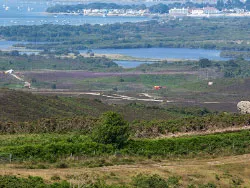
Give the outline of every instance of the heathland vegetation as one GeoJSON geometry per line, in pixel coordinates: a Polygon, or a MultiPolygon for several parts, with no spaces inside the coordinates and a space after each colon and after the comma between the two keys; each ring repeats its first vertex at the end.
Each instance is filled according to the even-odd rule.
{"type": "MultiPolygon", "coordinates": [[[[11,163],[18,169],[43,169],[48,170],[56,168],[64,169],[79,168],[90,168],[111,167],[115,165],[134,165],[144,163],[160,162],[164,160],[174,160],[178,158],[182,160],[200,157],[205,158],[236,155],[249,153],[250,134],[248,130],[241,130],[242,127],[249,127],[250,115],[212,112],[205,109],[193,108],[180,108],[174,107],[162,108],[144,105],[140,103],[131,103],[127,105],[107,105],[98,100],[57,96],[44,96],[11,90],[3,89],[1,93],[1,111],[5,113],[1,116],[0,129],[0,160],[6,164],[11,163]],[[225,130],[220,133],[210,135],[208,131],[225,130]],[[181,136],[181,133],[197,133],[198,135],[181,136]],[[230,132],[231,128],[239,128],[237,132],[230,132]],[[177,138],[170,138],[173,133],[177,138]]],[[[217,175],[213,181],[196,181],[174,174],[164,177],[154,174],[133,174],[132,178],[122,183],[111,184],[104,181],[117,175],[113,171],[111,176],[95,178],[91,176],[82,184],[91,187],[157,187],[161,185],[165,187],[185,187],[199,185],[199,187],[214,187],[220,179],[227,178],[233,184],[238,185],[244,184],[243,179],[237,176],[225,176],[217,175]]],[[[26,178],[11,176],[0,176],[0,185],[7,187],[18,184],[25,187],[29,185],[47,187],[69,187],[73,180],[79,184],[80,179],[68,174],[66,178],[54,173],[50,180],[54,184],[49,184],[41,178],[35,177],[26,178]]],[[[197,174],[198,179],[203,177],[197,174]]]]}

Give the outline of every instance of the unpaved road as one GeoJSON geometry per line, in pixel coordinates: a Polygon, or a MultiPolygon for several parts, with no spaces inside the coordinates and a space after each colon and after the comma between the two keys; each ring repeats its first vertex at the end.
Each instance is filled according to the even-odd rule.
{"type": "Polygon", "coordinates": [[[47,169],[24,169],[25,164],[4,164],[0,165],[0,175],[16,175],[24,177],[33,176],[42,176],[46,181],[51,181],[51,177],[58,176],[62,179],[65,179],[70,182],[80,184],[100,177],[104,179],[109,183],[130,183],[132,177],[140,173],[149,174],[158,174],[163,177],[167,178],[172,175],[181,177],[181,187],[185,187],[191,183],[195,184],[212,182],[219,187],[231,187],[232,185],[233,179],[241,179],[242,181],[241,186],[250,187],[250,154],[246,154],[244,155],[232,156],[203,159],[185,159],[165,160],[157,159],[159,160],[143,159],[144,160],[137,159],[137,164],[125,165],[118,165],[92,168],[82,167],[76,167],[64,169],[53,168],[47,169]]]}

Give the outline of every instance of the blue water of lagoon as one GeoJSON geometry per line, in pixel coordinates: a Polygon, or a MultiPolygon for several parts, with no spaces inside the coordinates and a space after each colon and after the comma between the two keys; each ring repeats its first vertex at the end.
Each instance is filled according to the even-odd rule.
{"type": "MultiPolygon", "coordinates": [[[[193,60],[197,60],[202,58],[206,58],[212,60],[228,60],[228,58],[224,58],[220,57],[220,50],[216,50],[198,49],[178,48],[134,48],[132,49],[97,49],[91,50],[95,53],[100,54],[120,54],[133,57],[142,58],[163,59],[173,59],[188,60],[186,59],[193,60]]],[[[80,50],[80,53],[86,53],[86,50],[80,50]]]]}
{"type": "MultiPolygon", "coordinates": [[[[118,54],[139,58],[147,58],[165,60],[163,59],[169,60],[173,59],[186,60],[198,60],[202,58],[206,58],[212,60],[227,60],[230,58],[224,58],[220,57],[220,50],[195,49],[181,48],[137,48],[133,49],[96,49],[92,50],[94,53],[99,54],[118,54]]],[[[139,66],[140,64],[147,63],[151,63],[153,62],[139,61],[115,61],[117,64],[125,68],[131,68],[139,66]]],[[[86,50],[80,50],[80,53],[86,53],[86,50]]]]}

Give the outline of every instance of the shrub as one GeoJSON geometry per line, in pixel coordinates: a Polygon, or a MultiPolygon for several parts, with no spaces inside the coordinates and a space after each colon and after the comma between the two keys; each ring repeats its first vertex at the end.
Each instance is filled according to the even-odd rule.
{"type": "Polygon", "coordinates": [[[101,117],[99,123],[98,121],[98,126],[94,129],[92,135],[92,139],[96,142],[104,144],[111,144],[118,148],[119,148],[123,147],[129,136],[128,131],[128,123],[123,119],[121,115],[115,112],[105,112],[101,117]]]}
{"type": "Polygon", "coordinates": [[[33,187],[40,188],[69,188],[70,186],[69,182],[63,181],[59,183],[50,184],[46,184],[42,178],[40,177],[36,177],[30,176],[27,178],[21,178],[14,176],[0,176],[0,187],[3,188],[35,188],[33,187]]]}
{"type": "Polygon", "coordinates": [[[217,186],[212,183],[208,183],[206,184],[197,186],[200,188],[216,188],[217,186]]]}
{"type": "Polygon", "coordinates": [[[57,181],[61,179],[58,175],[55,175],[51,177],[51,180],[57,181]]]}
{"type": "Polygon", "coordinates": [[[140,188],[167,188],[168,186],[168,185],[167,181],[159,176],[160,175],[155,174],[151,176],[149,175],[138,174],[138,175],[133,178],[132,181],[133,186],[140,188]]]}
{"type": "Polygon", "coordinates": [[[58,168],[68,168],[68,165],[65,163],[60,163],[55,166],[58,168]]]}

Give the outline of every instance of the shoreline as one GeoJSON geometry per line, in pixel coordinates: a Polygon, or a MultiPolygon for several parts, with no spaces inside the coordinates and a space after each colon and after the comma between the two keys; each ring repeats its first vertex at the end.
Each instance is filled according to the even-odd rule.
{"type": "Polygon", "coordinates": [[[41,12],[42,14],[53,15],[73,15],[77,16],[96,17],[105,17],[103,18],[110,17],[141,17],[150,18],[157,17],[162,18],[185,17],[197,18],[202,17],[248,17],[250,16],[250,12],[243,13],[233,13],[225,14],[227,13],[219,14],[198,14],[180,15],[176,14],[178,15],[172,14],[174,15],[168,14],[146,14],[142,15],[138,14],[105,14],[105,16],[103,16],[103,13],[88,13],[88,14],[72,12],[68,13],[69,12],[41,12]]]}

